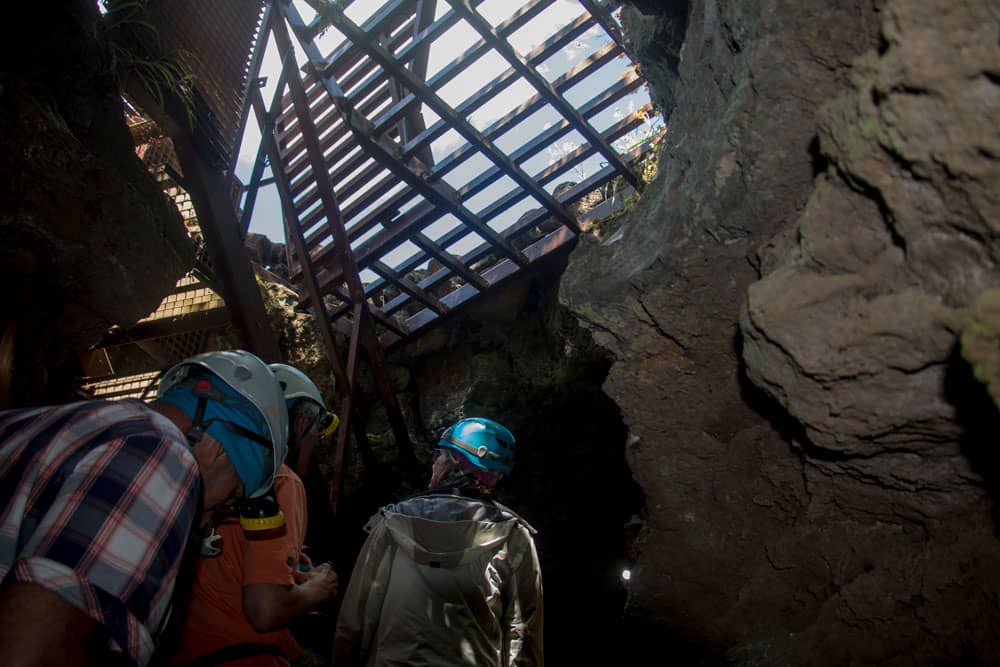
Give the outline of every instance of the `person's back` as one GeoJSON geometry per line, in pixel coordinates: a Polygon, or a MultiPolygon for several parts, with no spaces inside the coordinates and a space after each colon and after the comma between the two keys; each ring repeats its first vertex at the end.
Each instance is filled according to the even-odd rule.
{"type": "MultiPolygon", "coordinates": [[[[368,661],[369,665],[509,665],[508,651],[540,652],[540,644],[522,645],[520,636],[504,641],[509,632],[541,616],[540,579],[529,527],[513,513],[493,501],[427,493],[386,507],[372,523],[371,548],[366,548],[366,563],[359,562],[354,574],[363,585],[353,586],[340,607],[345,618],[358,617],[377,609],[379,617],[366,619],[365,628],[375,628],[368,661]],[[363,587],[372,586],[372,597],[384,590],[385,598],[379,602],[364,597],[363,587]]],[[[352,631],[346,622],[338,626],[338,633],[352,631]]]]}
{"type": "Polygon", "coordinates": [[[88,401],[61,406],[0,412],[0,559],[0,582],[33,583],[57,594],[103,625],[110,639],[140,665],[152,654],[154,637],[168,607],[183,548],[197,509],[199,490],[198,467],[181,431],[169,420],[135,399],[118,401],[88,401]]]}
{"type": "Polygon", "coordinates": [[[511,469],[514,436],[492,420],[466,419],[447,430],[440,443],[428,492],[385,507],[365,527],[370,533],[356,563],[340,609],[333,654],[333,665],[362,664],[376,667],[476,665],[486,666],[543,665],[542,620],[542,581],[531,527],[514,513],[489,497],[496,482],[511,469]],[[479,453],[475,461],[466,458],[457,448],[479,453]]]}

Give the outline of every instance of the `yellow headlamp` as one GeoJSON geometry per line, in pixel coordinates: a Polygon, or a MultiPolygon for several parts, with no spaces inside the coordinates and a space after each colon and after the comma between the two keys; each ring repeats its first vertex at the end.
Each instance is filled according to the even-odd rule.
{"type": "Polygon", "coordinates": [[[284,517],[279,507],[275,496],[271,492],[259,497],[243,499],[239,504],[239,518],[242,529],[249,534],[248,537],[259,536],[265,531],[281,528],[284,524],[284,517]]]}
{"type": "Polygon", "coordinates": [[[326,438],[332,435],[336,430],[339,425],[340,421],[336,414],[332,413],[326,413],[328,418],[324,419],[320,424],[322,437],[326,438]]]}

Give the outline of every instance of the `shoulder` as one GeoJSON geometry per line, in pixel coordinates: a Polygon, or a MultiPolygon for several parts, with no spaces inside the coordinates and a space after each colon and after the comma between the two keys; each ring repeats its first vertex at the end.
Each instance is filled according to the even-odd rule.
{"type": "Polygon", "coordinates": [[[505,518],[509,518],[516,521],[519,529],[525,532],[530,537],[537,534],[537,530],[521,516],[508,507],[496,501],[492,501],[495,506],[505,518]]]}
{"type": "Polygon", "coordinates": [[[179,445],[184,451],[188,449],[185,436],[172,421],[138,399],[123,399],[121,400],[101,400],[78,403],[52,409],[51,418],[57,419],[65,415],[74,421],[74,431],[91,433],[95,438],[109,440],[114,438],[145,437],[153,437],[172,445],[179,445]]]}
{"type": "Polygon", "coordinates": [[[300,477],[286,465],[282,464],[275,476],[274,481],[274,487],[276,494],[280,496],[287,495],[304,495],[304,485],[300,477]]]}
{"type": "Polygon", "coordinates": [[[275,475],[275,485],[278,486],[288,485],[295,486],[303,486],[303,483],[299,475],[286,464],[282,463],[275,475]]]}
{"type": "Polygon", "coordinates": [[[58,458],[65,465],[74,465],[89,453],[101,448],[105,451],[114,450],[139,459],[162,460],[185,469],[197,467],[183,434],[171,421],[140,401],[131,399],[120,400],[94,400],[49,407],[14,411],[0,414],[0,437],[4,452],[16,451],[22,456],[41,457],[45,459],[58,458]]]}
{"type": "Polygon", "coordinates": [[[281,508],[286,517],[294,516],[300,513],[304,514],[306,510],[306,494],[304,485],[300,477],[287,466],[283,464],[275,475],[274,486],[274,493],[281,508]]]}
{"type": "Polygon", "coordinates": [[[168,463],[175,464],[187,469],[197,469],[197,464],[190,446],[183,432],[169,419],[151,407],[136,399],[127,399],[116,402],[120,419],[112,430],[112,434],[125,440],[125,446],[148,452],[152,458],[168,463]]]}
{"type": "Polygon", "coordinates": [[[0,413],[0,426],[13,432],[30,431],[35,435],[53,440],[82,435],[93,435],[119,423],[141,416],[143,410],[148,410],[141,402],[135,401],[90,400],[61,405],[13,410],[0,413]]]}

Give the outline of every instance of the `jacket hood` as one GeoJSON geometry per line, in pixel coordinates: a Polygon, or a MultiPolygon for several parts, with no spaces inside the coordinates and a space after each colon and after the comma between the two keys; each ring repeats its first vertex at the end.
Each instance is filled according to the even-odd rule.
{"type": "Polygon", "coordinates": [[[512,531],[521,524],[530,531],[534,532],[519,516],[498,503],[448,495],[424,495],[411,498],[385,507],[382,512],[390,535],[400,549],[416,562],[437,567],[453,568],[497,551],[505,544],[512,531]]]}

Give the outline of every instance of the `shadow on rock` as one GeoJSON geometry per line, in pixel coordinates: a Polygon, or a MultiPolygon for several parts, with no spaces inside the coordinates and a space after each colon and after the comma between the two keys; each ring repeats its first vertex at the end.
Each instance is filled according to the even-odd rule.
{"type": "Polygon", "coordinates": [[[956,407],[958,421],[962,429],[961,450],[970,462],[973,468],[983,479],[983,485],[993,500],[993,514],[996,527],[1000,531],[1000,451],[997,440],[1000,429],[1000,411],[991,399],[985,387],[975,378],[969,365],[956,350],[949,360],[945,381],[945,397],[956,407]]]}

